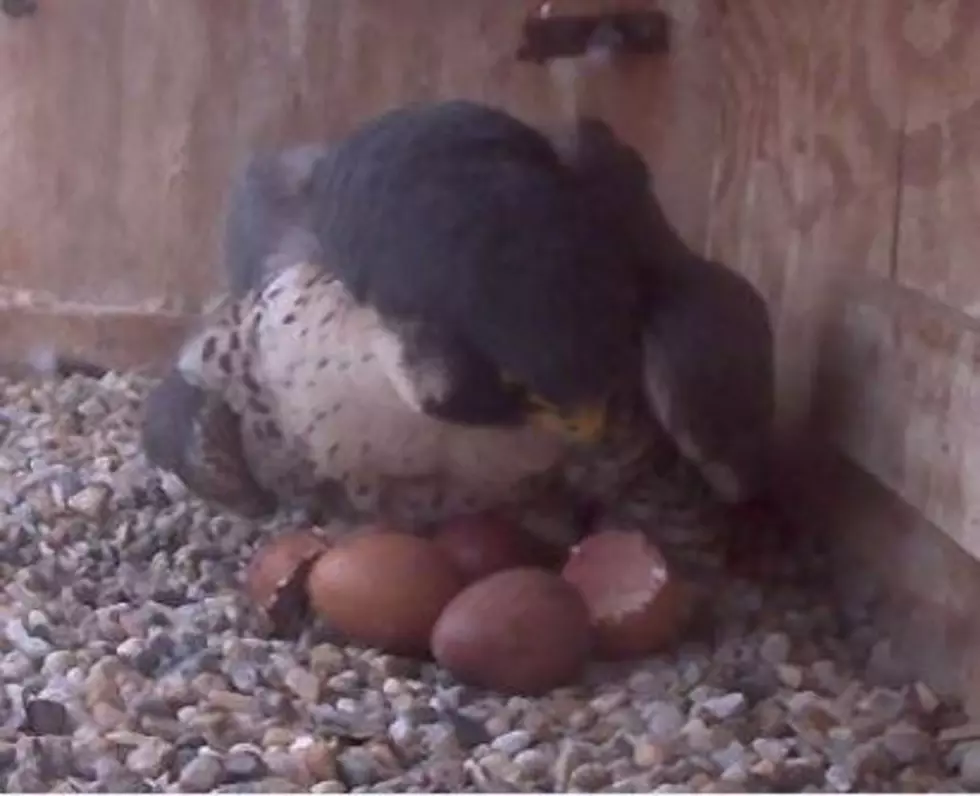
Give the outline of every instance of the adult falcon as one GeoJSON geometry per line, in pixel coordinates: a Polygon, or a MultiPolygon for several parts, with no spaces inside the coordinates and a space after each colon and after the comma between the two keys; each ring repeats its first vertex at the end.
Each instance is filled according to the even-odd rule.
{"type": "Polygon", "coordinates": [[[283,504],[305,504],[325,517],[384,518],[421,527],[457,513],[531,506],[543,496],[606,500],[639,475],[665,430],[727,502],[738,502],[758,492],[766,478],[772,406],[772,341],[766,306],[744,278],[685,249],[658,210],[642,159],[600,122],[582,118],[566,141],[558,142],[502,111],[474,102],[457,100],[401,107],[372,119],[329,147],[306,147],[257,156],[234,186],[225,235],[230,293],[203,318],[146,404],[142,441],[150,461],[175,473],[198,495],[245,515],[259,515],[283,504]]]}

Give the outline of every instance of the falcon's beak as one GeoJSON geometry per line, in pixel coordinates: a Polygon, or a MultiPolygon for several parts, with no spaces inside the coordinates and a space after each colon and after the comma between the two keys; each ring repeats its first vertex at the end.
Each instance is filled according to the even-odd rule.
{"type": "Polygon", "coordinates": [[[532,407],[530,415],[533,424],[546,430],[559,433],[577,442],[589,443],[595,442],[602,436],[606,422],[606,408],[600,404],[582,407],[569,411],[563,411],[546,401],[533,395],[530,400],[532,407]]]}

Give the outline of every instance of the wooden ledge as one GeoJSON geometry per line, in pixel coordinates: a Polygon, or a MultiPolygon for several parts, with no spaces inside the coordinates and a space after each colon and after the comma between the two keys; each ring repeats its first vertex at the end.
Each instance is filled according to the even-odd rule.
{"type": "Polygon", "coordinates": [[[920,514],[845,457],[810,444],[807,454],[792,464],[787,486],[801,529],[830,538],[836,577],[834,586],[842,600],[867,598],[870,588],[875,594],[874,613],[891,637],[897,653],[923,682],[940,692],[962,698],[972,716],[980,713],[980,563],[920,514]]]}
{"type": "Polygon", "coordinates": [[[0,309],[0,362],[8,373],[26,371],[37,352],[47,352],[110,369],[136,369],[151,373],[158,372],[175,353],[192,318],[188,316],[171,315],[134,311],[68,309],[56,306],[39,308],[14,306],[0,309]]]}

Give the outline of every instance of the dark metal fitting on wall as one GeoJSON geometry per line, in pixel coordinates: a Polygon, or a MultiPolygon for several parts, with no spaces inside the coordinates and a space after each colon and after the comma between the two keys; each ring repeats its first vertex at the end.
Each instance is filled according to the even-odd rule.
{"type": "Polygon", "coordinates": [[[0,4],[0,9],[6,15],[14,19],[31,16],[37,12],[38,8],[38,4],[37,0],[3,0],[0,4]]]}
{"type": "Polygon", "coordinates": [[[618,55],[650,55],[666,52],[669,47],[669,19],[665,13],[659,10],[598,13],[593,15],[564,15],[553,12],[553,3],[547,2],[526,18],[522,30],[522,40],[516,55],[518,60],[542,64],[557,58],[582,56],[593,51],[603,51],[618,55]]]}

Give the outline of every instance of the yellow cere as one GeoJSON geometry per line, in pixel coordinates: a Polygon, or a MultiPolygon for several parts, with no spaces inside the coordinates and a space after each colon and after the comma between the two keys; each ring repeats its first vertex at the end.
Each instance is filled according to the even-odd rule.
{"type": "Polygon", "coordinates": [[[560,433],[582,442],[595,442],[601,435],[605,426],[606,416],[605,407],[601,405],[587,406],[564,413],[552,404],[533,395],[530,400],[534,407],[531,417],[533,422],[541,428],[560,433]]]}
{"type": "MultiPolygon", "coordinates": [[[[563,411],[549,401],[532,394],[528,399],[534,408],[531,413],[531,421],[540,428],[553,432],[562,434],[576,441],[583,442],[595,442],[601,437],[606,425],[606,407],[602,404],[583,407],[570,411],[563,411]]],[[[519,385],[519,381],[505,372],[500,375],[505,383],[519,385]]]]}

